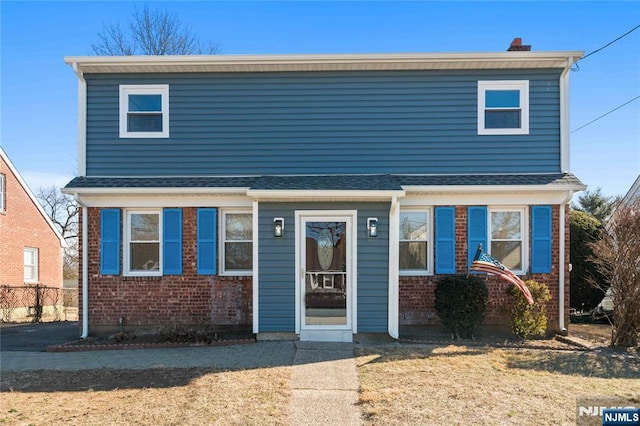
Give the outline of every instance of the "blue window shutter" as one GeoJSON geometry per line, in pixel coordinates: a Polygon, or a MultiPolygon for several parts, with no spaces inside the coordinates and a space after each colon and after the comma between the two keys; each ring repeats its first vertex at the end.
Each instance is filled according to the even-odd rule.
{"type": "Polygon", "coordinates": [[[455,257],[455,207],[436,207],[435,210],[435,274],[447,274],[456,272],[455,257]]]}
{"type": "Polygon", "coordinates": [[[182,209],[178,208],[165,208],[163,211],[163,275],[178,275],[182,274],[182,209]]]}
{"type": "Polygon", "coordinates": [[[201,275],[214,275],[217,273],[216,262],[216,208],[199,208],[197,211],[197,273],[201,275]]]}
{"type": "Polygon", "coordinates": [[[101,209],[101,216],[100,251],[100,273],[104,275],[120,275],[120,209],[101,209]]]}
{"type": "Polygon", "coordinates": [[[483,250],[485,253],[488,249],[487,244],[487,206],[474,206],[472,207],[468,207],[468,266],[470,267],[477,250],[479,244],[482,244],[483,250]]]}
{"type": "Polygon", "coordinates": [[[531,211],[531,224],[532,228],[531,233],[532,237],[531,248],[531,273],[550,273],[552,269],[552,223],[551,219],[552,213],[551,206],[532,206],[531,211]]]}

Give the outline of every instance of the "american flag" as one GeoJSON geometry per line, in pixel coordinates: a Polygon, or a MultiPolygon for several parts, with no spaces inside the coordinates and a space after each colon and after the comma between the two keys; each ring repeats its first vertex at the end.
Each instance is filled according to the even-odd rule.
{"type": "Polygon", "coordinates": [[[499,261],[488,254],[482,252],[482,246],[480,243],[470,269],[474,271],[478,271],[490,273],[500,276],[514,285],[519,288],[530,305],[534,303],[533,297],[525,284],[520,278],[507,268],[499,261]]]}

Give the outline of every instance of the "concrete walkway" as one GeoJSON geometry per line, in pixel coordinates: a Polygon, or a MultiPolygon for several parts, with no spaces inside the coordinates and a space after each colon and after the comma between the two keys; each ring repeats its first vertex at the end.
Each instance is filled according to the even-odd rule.
{"type": "Polygon", "coordinates": [[[362,425],[360,410],[357,405],[358,399],[358,380],[354,357],[354,345],[349,343],[326,343],[296,342],[297,351],[293,361],[293,371],[291,383],[292,397],[290,407],[292,425],[362,425]]]}

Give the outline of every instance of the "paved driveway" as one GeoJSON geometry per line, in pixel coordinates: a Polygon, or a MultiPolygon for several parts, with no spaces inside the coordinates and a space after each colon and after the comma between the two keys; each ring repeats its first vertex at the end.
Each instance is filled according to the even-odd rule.
{"type": "Polygon", "coordinates": [[[0,324],[0,351],[4,352],[15,351],[19,351],[38,352],[45,351],[48,346],[68,342],[79,338],[80,334],[80,330],[77,322],[49,322],[51,323],[0,324]]]}

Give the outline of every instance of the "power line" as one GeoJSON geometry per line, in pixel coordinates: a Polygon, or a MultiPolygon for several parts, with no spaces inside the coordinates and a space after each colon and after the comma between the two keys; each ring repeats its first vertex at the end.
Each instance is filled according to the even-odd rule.
{"type": "Polygon", "coordinates": [[[592,55],[604,49],[623,38],[639,28],[640,28],[640,24],[621,36],[601,47],[600,48],[593,51],[581,58],[580,60],[583,60],[592,55]]]}
{"type": "Polygon", "coordinates": [[[621,108],[630,103],[640,98],[640,94],[634,98],[624,103],[613,109],[598,117],[578,128],[570,132],[572,134],[591,124],[621,108]]]}

